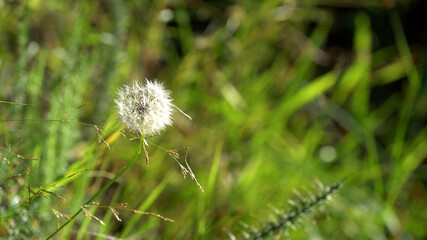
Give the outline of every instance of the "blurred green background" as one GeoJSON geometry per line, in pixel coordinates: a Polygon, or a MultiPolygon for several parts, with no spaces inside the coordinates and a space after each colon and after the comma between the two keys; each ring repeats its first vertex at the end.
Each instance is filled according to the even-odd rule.
{"type": "MultiPolygon", "coordinates": [[[[0,180],[0,239],[44,239],[59,226],[53,209],[63,214],[72,214],[101,187],[124,167],[137,148],[137,143],[114,133],[119,127],[113,102],[118,88],[134,80],[158,79],[170,90],[177,106],[192,117],[192,122],[177,112],[174,116],[174,125],[158,136],[149,139],[150,167],[146,166],[143,154],[126,174],[96,201],[106,206],[127,202],[128,208],[152,212],[176,220],[172,223],[120,209],[120,223],[107,208],[91,208],[93,214],[104,221],[105,225],[81,215],[57,235],[55,239],[227,239],[226,230],[238,236],[243,230],[241,223],[256,226],[273,215],[270,206],[285,210],[289,207],[288,200],[296,198],[293,189],[315,191],[315,179],[329,185],[347,177],[343,187],[326,206],[328,213],[318,213],[314,219],[303,219],[298,229],[289,231],[290,239],[423,239],[427,237],[426,179],[427,129],[425,125],[427,113],[426,61],[427,31],[425,19],[426,0],[378,0],[356,1],[344,0],[218,1],[184,0],[30,1],[0,0],[0,100],[28,105],[0,103],[0,150],[2,154],[0,180]],[[182,158],[188,153],[187,160],[204,189],[204,194],[190,178],[183,179],[178,164],[161,148],[178,150],[182,158]],[[33,192],[38,189],[50,189],[66,200],[42,191],[45,196],[34,197],[30,204],[24,203],[33,192]],[[73,119],[83,123],[109,123],[102,133],[92,126],[63,121],[73,119]],[[111,150],[98,141],[97,132],[111,144],[111,150]]],[[[66,220],[57,214],[61,224],[66,220]]]]}

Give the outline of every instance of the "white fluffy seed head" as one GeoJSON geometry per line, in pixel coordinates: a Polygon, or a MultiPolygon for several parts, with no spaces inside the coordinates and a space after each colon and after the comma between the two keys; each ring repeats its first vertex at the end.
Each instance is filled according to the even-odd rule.
{"type": "Polygon", "coordinates": [[[125,86],[117,91],[118,97],[115,101],[118,108],[118,114],[123,123],[127,125],[130,130],[148,136],[157,134],[164,129],[168,125],[172,125],[172,116],[175,106],[172,102],[172,99],[170,95],[170,91],[165,89],[162,84],[156,81],[151,81],[146,79],[144,83],[133,82],[131,85],[123,85],[125,86]]]}

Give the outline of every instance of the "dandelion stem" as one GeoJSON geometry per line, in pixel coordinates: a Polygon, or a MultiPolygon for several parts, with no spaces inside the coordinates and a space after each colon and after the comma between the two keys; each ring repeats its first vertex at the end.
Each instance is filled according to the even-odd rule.
{"type": "MultiPolygon", "coordinates": [[[[142,149],[145,135],[143,134],[140,139],[140,140],[137,151],[135,153],[132,158],[124,169],[119,173],[111,180],[100,190],[85,203],[84,205],[88,205],[93,202],[93,200],[99,196],[101,194],[109,187],[120,177],[128,170],[135,161],[142,149]]],[[[78,215],[82,212],[82,208],[78,208],[80,209],[66,222],[47,238],[47,240],[52,238],[53,237],[67,225],[78,215]]]]}

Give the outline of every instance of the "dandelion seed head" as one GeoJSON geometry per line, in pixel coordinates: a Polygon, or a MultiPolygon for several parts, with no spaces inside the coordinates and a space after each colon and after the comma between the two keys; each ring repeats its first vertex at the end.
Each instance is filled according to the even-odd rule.
{"type": "Polygon", "coordinates": [[[156,81],[151,81],[147,79],[142,83],[136,81],[129,85],[123,85],[125,86],[117,91],[118,97],[115,101],[118,108],[118,114],[123,123],[127,125],[130,130],[138,133],[139,134],[152,135],[157,134],[168,126],[172,125],[172,114],[176,106],[172,103],[172,99],[170,95],[170,91],[164,88],[163,84],[156,81]]]}

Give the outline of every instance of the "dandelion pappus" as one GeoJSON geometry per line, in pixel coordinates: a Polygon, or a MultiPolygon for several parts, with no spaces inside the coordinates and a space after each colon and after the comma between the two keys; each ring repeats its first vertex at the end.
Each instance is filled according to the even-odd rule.
{"type": "Polygon", "coordinates": [[[132,113],[136,113],[135,112],[141,116],[143,118],[148,113],[149,109],[149,104],[144,101],[145,97],[141,98],[139,95],[135,95],[135,97],[137,100],[136,106],[135,107],[132,111],[132,113]]]}

